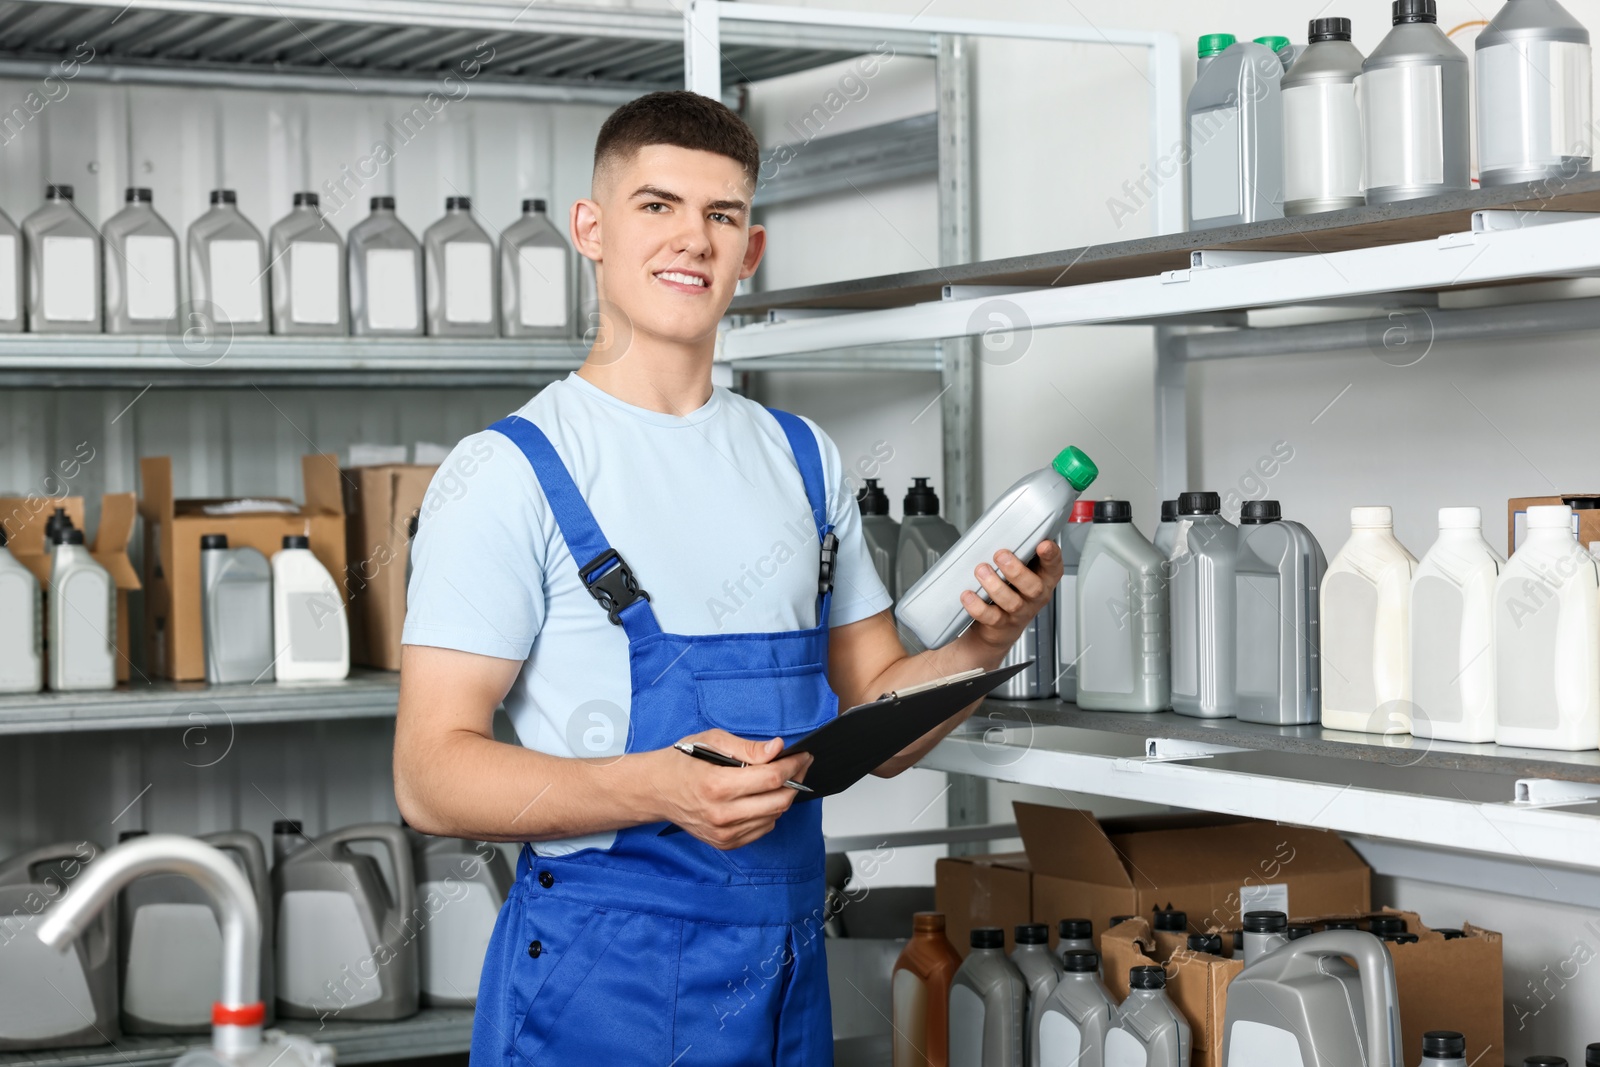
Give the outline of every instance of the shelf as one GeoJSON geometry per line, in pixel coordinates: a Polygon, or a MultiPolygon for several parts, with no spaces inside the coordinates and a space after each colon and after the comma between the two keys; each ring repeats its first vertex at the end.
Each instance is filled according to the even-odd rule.
{"type": "Polygon", "coordinates": [[[0,696],[0,735],[72,733],[86,731],[213,726],[223,721],[231,725],[393,717],[396,708],[399,674],[392,672],[353,668],[349,678],[340,682],[271,683],[212,686],[202,682],[157,682],[90,692],[49,692],[0,696]]]}
{"type": "MultiPolygon", "coordinates": [[[[473,1009],[424,1009],[414,1016],[394,1022],[350,1022],[307,1020],[280,1020],[272,1027],[335,1046],[337,1064],[355,1064],[402,1060],[466,1052],[470,1048],[473,1009]]],[[[0,1053],[0,1067],[155,1067],[171,1063],[188,1048],[209,1046],[209,1035],[123,1036],[112,1044],[87,1048],[0,1053]]]]}

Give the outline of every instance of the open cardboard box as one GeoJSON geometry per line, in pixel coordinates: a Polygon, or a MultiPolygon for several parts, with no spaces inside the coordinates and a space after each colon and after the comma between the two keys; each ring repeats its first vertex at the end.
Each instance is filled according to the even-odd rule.
{"type": "MultiPolygon", "coordinates": [[[[225,534],[230,547],[252,546],[269,558],[281,549],[284,535],[307,534],[313,554],[335,579],[346,573],[345,521],[337,460],[333,455],[308,455],[301,457],[305,503],[293,513],[261,512],[219,516],[206,514],[203,507],[224,501],[210,498],[177,500],[174,495],[170,457],[147,457],[140,459],[141,485],[139,512],[146,522],[145,552],[146,574],[145,619],[150,674],[183,681],[205,680],[200,559],[201,537],[207,534],[225,534]]],[[[349,599],[341,581],[341,595],[349,599]]]]}
{"type": "Polygon", "coordinates": [[[1101,939],[1105,985],[1119,1004],[1129,995],[1129,971],[1136,966],[1164,965],[1167,975],[1167,995],[1190,1024],[1192,1045],[1191,1067],[1221,1067],[1222,1040],[1227,986],[1243,968],[1243,961],[1190,951],[1186,947],[1170,953],[1162,952],[1148,922],[1141,917],[1128,920],[1106,931],[1101,939]]]}
{"type": "Polygon", "coordinates": [[[947,938],[963,958],[970,952],[970,933],[974,928],[996,926],[1005,929],[1008,945],[1012,943],[1015,926],[1033,921],[1030,868],[1025,853],[1005,853],[939,858],[935,866],[935,910],[945,915],[947,938]]]}
{"type": "MultiPolygon", "coordinates": [[[[139,577],[127,554],[137,510],[135,493],[103,494],[99,525],[88,551],[109,573],[117,590],[115,619],[116,681],[127,682],[130,677],[130,659],[129,593],[141,588],[139,577]]],[[[44,610],[48,619],[52,557],[44,535],[46,523],[56,508],[63,508],[77,530],[84,530],[86,522],[83,497],[0,497],[0,524],[5,525],[10,553],[33,573],[44,589],[44,610]]]]}
{"type": "Polygon", "coordinates": [[[351,662],[394,672],[400,668],[401,638],[406,611],[406,564],[409,554],[407,528],[410,517],[420,506],[438,466],[394,464],[347,468],[343,477],[348,566],[346,585],[351,607],[351,662]]]}

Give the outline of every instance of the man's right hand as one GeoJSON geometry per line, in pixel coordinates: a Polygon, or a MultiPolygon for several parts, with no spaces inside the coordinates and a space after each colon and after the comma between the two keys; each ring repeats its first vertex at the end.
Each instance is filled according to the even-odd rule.
{"type": "Polygon", "coordinates": [[[721,767],[668,748],[642,754],[650,763],[649,773],[661,802],[663,817],[704,842],[723,851],[738,848],[767,834],[800,793],[782,784],[786,779],[801,782],[813,758],[808,753],[775,759],[784,746],[780,738],[763,741],[746,740],[719,728],[682,738],[683,742],[698,743],[751,765],[740,768],[721,767]]]}

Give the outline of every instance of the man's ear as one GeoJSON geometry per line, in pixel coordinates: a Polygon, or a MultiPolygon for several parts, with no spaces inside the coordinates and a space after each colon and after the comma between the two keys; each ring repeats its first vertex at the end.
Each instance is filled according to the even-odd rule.
{"type": "Polygon", "coordinates": [[[754,274],[764,254],[767,233],[763,225],[751,225],[749,229],[748,240],[739,275],[740,280],[748,279],[754,274]]]}
{"type": "Polygon", "coordinates": [[[601,219],[601,208],[595,201],[588,199],[579,199],[572,204],[569,228],[574,247],[580,254],[597,263],[602,260],[601,219]]]}

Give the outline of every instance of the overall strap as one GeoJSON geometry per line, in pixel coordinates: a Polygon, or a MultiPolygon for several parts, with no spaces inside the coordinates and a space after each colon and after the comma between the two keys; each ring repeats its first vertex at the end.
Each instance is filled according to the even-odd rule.
{"type": "Polygon", "coordinates": [[[819,583],[818,625],[826,627],[834,579],[838,540],[828,519],[825,478],[819,445],[811,428],[798,416],[777,409],[767,408],[784,432],[801,475],[817,529],[821,548],[819,583]]]}
{"type": "Polygon", "coordinates": [[[661,632],[649,603],[649,594],[641,588],[625,560],[610,546],[566,466],[545,434],[532,422],[512,414],[488,428],[507,437],[522,451],[535,473],[579,571],[581,582],[608,613],[611,622],[623,626],[631,641],[661,632]]]}

